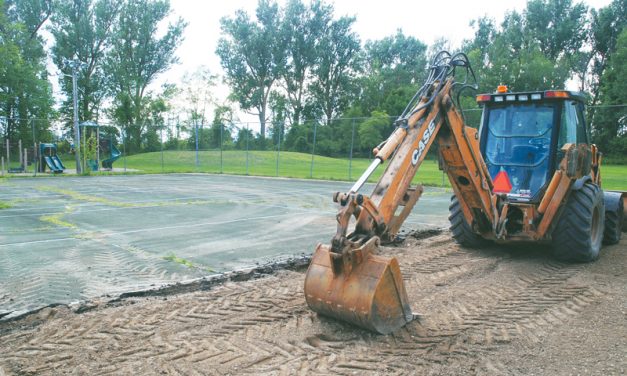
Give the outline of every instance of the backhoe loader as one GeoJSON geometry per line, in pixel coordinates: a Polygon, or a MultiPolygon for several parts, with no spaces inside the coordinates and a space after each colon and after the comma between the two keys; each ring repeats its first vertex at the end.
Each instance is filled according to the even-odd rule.
{"type": "Polygon", "coordinates": [[[412,180],[430,148],[437,142],[440,169],[447,174],[454,193],[450,208],[451,234],[456,241],[465,247],[481,247],[490,243],[539,242],[552,244],[556,258],[584,263],[597,259],[602,242],[610,244],[620,241],[627,198],[626,192],[603,192],[601,188],[601,154],[590,140],[589,126],[584,119],[584,97],[572,91],[556,90],[512,93],[503,85],[494,93],[478,95],[477,102],[484,108],[479,129],[466,126],[459,105],[459,95],[466,88],[476,88],[476,80],[468,59],[463,53],[452,55],[445,51],[436,55],[430,65],[427,79],[395,123],[395,128],[389,138],[375,148],[373,162],[348,192],[335,192],[333,199],[340,207],[337,217],[337,230],[329,245],[318,243],[307,272],[304,287],[306,302],[313,311],[383,334],[391,333],[414,319],[397,260],[380,254],[379,245],[394,238],[423,192],[422,185],[412,186],[412,180]],[[385,170],[369,196],[359,192],[373,172],[387,161],[385,170]]]}

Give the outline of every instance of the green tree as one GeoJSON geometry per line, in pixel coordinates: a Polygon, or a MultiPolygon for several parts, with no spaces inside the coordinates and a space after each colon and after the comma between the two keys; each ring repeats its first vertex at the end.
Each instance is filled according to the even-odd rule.
{"type": "Polygon", "coordinates": [[[591,27],[592,61],[592,72],[588,86],[592,95],[591,105],[597,104],[602,77],[611,55],[615,51],[618,37],[624,29],[627,24],[627,1],[623,0],[614,0],[611,4],[597,11],[593,9],[591,12],[591,27]]]}
{"type": "Polygon", "coordinates": [[[319,39],[315,49],[317,60],[312,73],[313,78],[310,87],[312,95],[312,108],[319,114],[323,115],[327,125],[331,124],[332,119],[336,117],[347,108],[356,91],[355,78],[360,69],[359,62],[360,41],[356,33],[352,30],[352,26],[355,21],[355,17],[342,17],[336,20],[331,20],[325,26],[323,36],[319,39]]]}
{"type": "Polygon", "coordinates": [[[163,125],[159,130],[160,134],[163,133],[164,143],[164,147],[169,150],[175,150],[179,149],[179,133],[180,127],[177,120],[177,116],[180,112],[179,101],[181,97],[182,89],[174,83],[163,83],[159,95],[159,99],[163,100],[165,107],[165,111],[160,115],[163,119],[163,125]]]}
{"type": "Polygon", "coordinates": [[[207,67],[202,66],[191,73],[187,73],[183,76],[181,89],[182,99],[184,103],[182,110],[189,114],[188,120],[190,127],[199,124],[204,125],[207,120],[206,114],[210,107],[216,103],[212,92],[216,85],[217,76],[212,74],[207,67]]]}
{"type": "Polygon", "coordinates": [[[285,52],[286,40],[279,31],[282,23],[279,8],[275,2],[267,0],[259,0],[256,11],[256,20],[251,20],[248,14],[242,10],[238,10],[233,18],[227,17],[221,19],[221,28],[223,36],[218,42],[216,53],[219,57],[226,76],[225,80],[231,89],[231,97],[239,103],[241,109],[245,111],[256,111],[260,124],[260,138],[265,138],[268,105],[271,92],[285,66],[285,52]]]}
{"type": "Polygon", "coordinates": [[[219,105],[214,112],[214,116],[209,133],[211,134],[209,147],[214,148],[231,148],[233,144],[232,129],[234,114],[233,110],[230,106],[224,105],[219,105]]]}
{"type": "Polygon", "coordinates": [[[45,22],[50,18],[53,10],[53,0],[8,0],[4,3],[8,6],[5,9],[9,18],[19,23],[24,27],[24,31],[29,39],[36,39],[45,22]]]}
{"type": "Polygon", "coordinates": [[[582,3],[573,4],[572,0],[533,0],[528,2],[525,14],[526,31],[549,60],[556,61],[563,65],[567,65],[571,73],[579,78],[581,91],[585,90],[586,77],[592,56],[591,52],[582,48],[585,44],[589,43],[590,35],[589,21],[587,16],[588,8],[582,3]]]}
{"type": "Polygon", "coordinates": [[[284,148],[287,150],[305,153],[312,151],[313,135],[313,125],[310,121],[310,123],[298,124],[294,124],[290,126],[286,133],[284,148]]]}
{"type": "Polygon", "coordinates": [[[608,60],[607,66],[602,77],[602,85],[600,91],[599,98],[600,105],[608,107],[598,110],[593,123],[594,135],[594,142],[598,144],[601,150],[612,155],[623,156],[627,155],[627,109],[624,104],[627,104],[627,81],[623,78],[627,77],[627,28],[619,36],[616,41],[615,51],[608,60]]]}
{"type": "Polygon", "coordinates": [[[586,40],[586,23],[587,7],[582,3],[573,4],[572,0],[530,0],[524,12],[526,31],[534,40],[540,42],[539,46],[542,51],[549,59],[556,60],[561,57],[567,57],[572,56],[578,52],[586,40]]]}
{"type": "Polygon", "coordinates": [[[153,98],[150,94],[146,96],[145,100],[148,113],[149,123],[146,130],[142,136],[142,147],[143,151],[150,152],[161,150],[161,145],[163,132],[166,128],[165,116],[169,110],[168,96],[168,88],[166,87],[163,93],[153,98]]]}
{"type": "Polygon", "coordinates": [[[254,140],[254,136],[252,130],[245,128],[239,128],[237,132],[237,134],[235,144],[235,148],[239,149],[240,150],[246,150],[246,149],[251,147],[250,143],[254,140]]]}
{"type": "MultiPolygon", "coordinates": [[[[196,133],[198,133],[198,147],[201,149],[208,149],[231,148],[233,145],[233,140],[232,133],[234,114],[233,109],[227,105],[219,105],[215,108],[212,122],[208,127],[200,126],[197,131],[192,127],[192,131],[188,140],[189,147],[193,149],[195,148],[196,138],[196,133]]],[[[253,140],[252,136],[249,140],[253,140]]]]}
{"type": "Polygon", "coordinates": [[[366,68],[366,72],[360,81],[362,90],[359,102],[365,113],[370,113],[374,110],[400,115],[419,84],[423,82],[427,64],[426,55],[427,46],[415,38],[404,35],[399,29],[395,35],[374,41],[368,41],[365,45],[363,62],[366,68]]]}
{"type": "MultiPolygon", "coordinates": [[[[280,143],[284,143],[286,123],[286,119],[288,118],[288,98],[276,92],[272,92],[270,99],[270,106],[272,110],[272,122],[269,130],[271,135],[272,143],[276,147],[280,143]]],[[[285,145],[281,145],[281,148],[285,148],[285,145]]]]}
{"type": "Polygon", "coordinates": [[[374,111],[371,117],[362,122],[358,129],[361,150],[367,152],[371,151],[386,138],[390,134],[386,134],[390,122],[389,117],[385,112],[374,111]]]}
{"type": "Polygon", "coordinates": [[[541,90],[563,87],[569,76],[570,69],[569,60],[565,58],[552,58],[543,52],[542,43],[532,37],[531,33],[526,29],[525,18],[515,11],[507,14],[499,29],[492,22],[486,19],[479,19],[475,24],[475,36],[474,40],[466,42],[464,48],[467,52],[477,75],[480,91],[485,92],[493,91],[500,84],[506,84],[512,91],[541,90]]]}
{"type": "Polygon", "coordinates": [[[65,62],[75,58],[82,63],[78,71],[78,107],[79,121],[90,120],[97,120],[99,116],[99,110],[106,93],[106,81],[103,66],[105,55],[110,43],[111,30],[117,17],[121,3],[113,0],[77,0],[73,1],[56,1],[55,6],[55,12],[52,17],[50,30],[54,40],[54,44],[51,49],[53,61],[63,74],[60,76],[61,88],[66,97],[61,109],[70,127],[73,116],[72,85],[72,68],[65,62]]]}
{"type": "Polygon", "coordinates": [[[2,129],[4,136],[12,140],[21,139],[25,145],[30,145],[33,141],[33,130],[38,140],[46,140],[52,137],[48,129],[50,119],[54,114],[52,107],[53,103],[51,87],[48,81],[48,74],[46,68],[46,54],[44,48],[44,41],[40,34],[42,26],[50,16],[51,6],[49,1],[28,0],[18,1],[9,0],[5,2],[0,0],[0,58],[2,62],[0,66],[0,116],[6,117],[2,129]],[[30,120],[34,118],[39,120],[30,120]]]}
{"type": "Polygon", "coordinates": [[[183,20],[179,18],[168,24],[163,34],[160,38],[159,26],[170,14],[170,3],[166,0],[128,0],[122,5],[118,20],[112,30],[111,51],[106,58],[106,66],[107,76],[113,98],[113,117],[125,127],[125,135],[130,152],[135,152],[140,150],[142,135],[146,125],[146,115],[144,99],[147,87],[154,81],[156,77],[178,61],[174,52],[182,40],[182,34],[186,24],[183,20]]]}
{"type": "Polygon", "coordinates": [[[285,67],[281,72],[281,76],[284,87],[290,114],[287,120],[292,124],[300,124],[305,104],[310,95],[308,91],[307,81],[316,62],[316,44],[322,37],[326,25],[331,23],[333,8],[319,0],[311,2],[309,6],[304,5],[301,0],[290,0],[285,6],[285,16],[282,22],[281,32],[287,42],[286,46],[287,56],[285,67]]]}

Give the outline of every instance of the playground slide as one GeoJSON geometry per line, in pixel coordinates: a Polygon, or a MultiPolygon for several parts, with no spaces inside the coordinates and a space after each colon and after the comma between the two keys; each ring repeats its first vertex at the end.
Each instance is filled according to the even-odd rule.
{"type": "Polygon", "coordinates": [[[50,170],[55,173],[63,172],[63,169],[59,168],[54,161],[51,156],[44,156],[45,161],[50,170]]]}
{"type": "Polygon", "coordinates": [[[115,161],[120,158],[121,154],[122,154],[115,146],[111,144],[111,153],[109,158],[102,160],[102,167],[108,169],[112,169],[113,167],[112,166],[115,161]]]}
{"type": "Polygon", "coordinates": [[[57,155],[54,155],[50,157],[57,167],[58,169],[62,171],[65,170],[65,167],[60,159],[57,155]]]}

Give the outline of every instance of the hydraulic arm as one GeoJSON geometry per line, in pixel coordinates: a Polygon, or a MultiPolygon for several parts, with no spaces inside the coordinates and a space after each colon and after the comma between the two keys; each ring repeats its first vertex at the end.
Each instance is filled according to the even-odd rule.
{"type": "Polygon", "coordinates": [[[412,181],[433,142],[438,142],[441,167],[448,175],[456,195],[461,198],[460,203],[467,222],[479,232],[498,233],[504,224],[500,219],[498,197],[492,193],[492,182],[480,152],[476,129],[465,126],[453,98],[454,94],[469,86],[466,82],[475,78],[466,56],[462,54],[452,55],[442,51],[432,62],[428,78],[396,122],[396,128],[387,140],[374,149],[375,159],[349,192],[334,194],[334,201],[341,205],[337,218],[337,231],[330,245],[318,244],[305,279],[305,294],[308,305],[316,312],[346,321],[383,334],[389,333],[403,326],[414,318],[410,307],[397,259],[378,255],[379,242],[393,239],[423,192],[421,185],[412,186],[412,181]],[[384,162],[388,162],[384,172],[370,196],[358,193],[372,173],[384,162]],[[455,82],[455,73],[461,69],[465,75],[465,82],[455,82]],[[352,218],[355,222],[353,230],[349,233],[352,218]]]}

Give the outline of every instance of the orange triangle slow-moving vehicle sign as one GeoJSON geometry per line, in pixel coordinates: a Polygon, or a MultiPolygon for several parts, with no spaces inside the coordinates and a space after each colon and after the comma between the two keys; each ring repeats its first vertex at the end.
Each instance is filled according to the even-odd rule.
{"type": "Polygon", "coordinates": [[[508,175],[505,170],[501,170],[496,176],[493,182],[494,187],[493,190],[494,193],[507,193],[511,192],[512,186],[508,175]]]}

